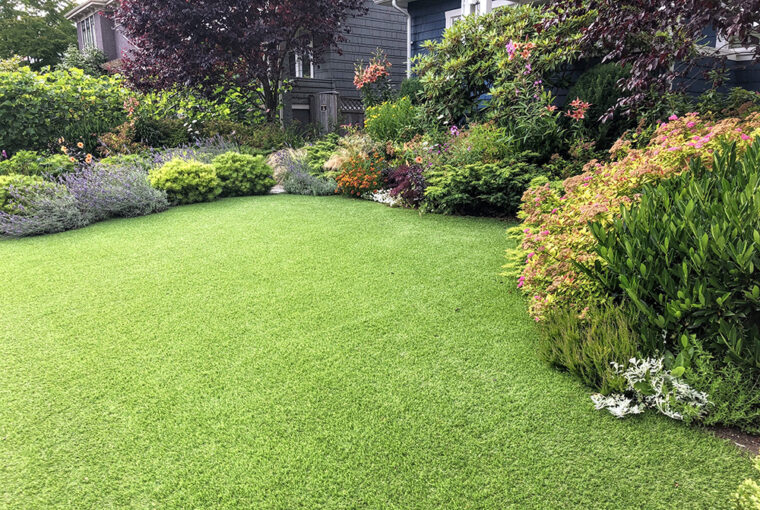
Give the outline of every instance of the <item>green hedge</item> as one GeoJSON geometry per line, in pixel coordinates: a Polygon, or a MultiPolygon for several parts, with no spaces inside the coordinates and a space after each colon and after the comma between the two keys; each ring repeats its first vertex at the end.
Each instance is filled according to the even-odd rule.
{"type": "Polygon", "coordinates": [[[11,154],[21,150],[48,150],[56,146],[58,139],[63,138],[69,143],[82,141],[90,151],[97,142],[97,135],[107,132],[126,120],[123,104],[129,93],[118,77],[94,77],[84,74],[81,70],[57,71],[46,73],[37,73],[26,67],[12,72],[0,72],[0,148],[11,154]]]}
{"type": "Polygon", "coordinates": [[[168,200],[175,205],[188,204],[214,200],[222,191],[222,185],[213,165],[194,161],[186,161],[178,158],[170,161],[161,167],[150,172],[149,177],[150,184],[155,188],[166,192],[168,200]]]}

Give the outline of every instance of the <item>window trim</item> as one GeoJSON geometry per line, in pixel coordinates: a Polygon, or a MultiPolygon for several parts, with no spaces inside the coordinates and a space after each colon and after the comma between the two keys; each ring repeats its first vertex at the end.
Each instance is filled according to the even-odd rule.
{"type": "Polygon", "coordinates": [[[97,40],[95,28],[95,14],[91,14],[85,18],[81,21],[82,49],[93,47],[97,48],[97,40]]]}
{"type": "Polygon", "coordinates": [[[446,29],[450,28],[456,21],[462,18],[462,8],[450,10],[445,12],[445,20],[446,18],[445,27],[446,29]]]}

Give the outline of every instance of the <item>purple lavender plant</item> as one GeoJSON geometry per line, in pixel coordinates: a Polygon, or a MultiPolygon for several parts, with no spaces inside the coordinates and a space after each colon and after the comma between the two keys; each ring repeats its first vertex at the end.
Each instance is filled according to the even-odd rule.
{"type": "Polygon", "coordinates": [[[163,211],[169,207],[165,193],[150,186],[146,172],[138,166],[91,165],[83,167],[75,172],[62,176],[59,182],[66,187],[74,198],[79,209],[87,221],[94,222],[114,217],[135,217],[163,211]]]}
{"type": "Polygon", "coordinates": [[[88,223],[81,213],[74,198],[64,186],[47,182],[19,188],[11,186],[8,190],[11,199],[10,203],[13,213],[0,210],[0,235],[12,237],[21,237],[54,233],[83,227],[88,223]]]}

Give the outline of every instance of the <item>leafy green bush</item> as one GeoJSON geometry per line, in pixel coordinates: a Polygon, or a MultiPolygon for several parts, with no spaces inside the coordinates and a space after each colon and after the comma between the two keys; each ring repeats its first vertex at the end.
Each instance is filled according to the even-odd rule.
{"type": "Polygon", "coordinates": [[[365,115],[365,131],[374,140],[380,142],[390,141],[395,142],[402,142],[410,140],[417,132],[415,120],[416,110],[409,97],[402,97],[397,100],[383,103],[376,106],[367,107],[365,115]]]}
{"type": "Polygon", "coordinates": [[[149,183],[155,188],[166,192],[168,200],[173,204],[188,204],[214,200],[222,191],[222,184],[218,177],[214,166],[196,161],[187,161],[179,159],[173,159],[162,166],[151,171],[149,175],[149,183]]]}
{"type": "Polygon", "coordinates": [[[278,124],[261,124],[252,126],[221,119],[212,119],[202,123],[199,132],[202,137],[210,138],[219,136],[252,149],[259,154],[268,154],[286,147],[298,147],[303,145],[303,135],[294,127],[283,128],[278,124]]]}
{"type": "Polygon", "coordinates": [[[212,162],[222,186],[222,196],[240,196],[266,194],[276,183],[272,175],[274,171],[267,165],[263,156],[255,156],[233,152],[229,152],[216,157],[212,162]]]}
{"type": "Polygon", "coordinates": [[[539,323],[539,356],[555,367],[566,369],[589,386],[606,394],[623,391],[625,383],[610,363],[626,361],[636,356],[639,343],[639,337],[625,312],[620,308],[609,306],[588,308],[582,317],[575,312],[565,309],[557,309],[550,312],[546,320],[539,323]]]}
{"type": "Polygon", "coordinates": [[[134,127],[134,141],[152,147],[176,147],[190,142],[190,135],[184,121],[176,119],[165,118],[140,117],[135,120],[134,127]]]}
{"type": "Polygon", "coordinates": [[[101,159],[98,163],[101,165],[111,167],[132,167],[141,169],[147,172],[153,167],[149,158],[143,154],[116,154],[118,155],[111,156],[101,159]]]}
{"type": "Polygon", "coordinates": [[[568,92],[568,98],[573,99],[578,98],[591,104],[586,117],[581,124],[581,130],[585,139],[595,141],[597,149],[605,149],[610,147],[626,130],[634,128],[636,124],[636,119],[632,117],[627,117],[618,112],[609,120],[601,123],[600,118],[612,108],[623,94],[618,85],[618,81],[629,75],[629,70],[615,63],[604,63],[596,66],[585,72],[568,92]]]}
{"type": "Polygon", "coordinates": [[[579,311],[590,303],[598,303],[606,298],[604,291],[596,280],[579,271],[573,261],[592,266],[597,256],[594,250],[596,242],[589,228],[591,222],[609,223],[620,214],[620,206],[629,207],[638,200],[640,190],[644,185],[655,183],[686,170],[691,159],[701,159],[708,167],[712,162],[712,153],[719,149],[723,141],[737,142],[742,151],[752,137],[760,135],[760,114],[753,114],[744,119],[731,118],[715,123],[706,121],[693,113],[682,118],[673,116],[670,122],[659,125],[646,146],[640,149],[633,148],[630,141],[621,140],[610,149],[612,162],[588,165],[583,174],[565,180],[561,188],[543,186],[529,189],[524,196],[520,216],[525,220],[520,229],[521,249],[510,252],[511,259],[522,267],[522,274],[525,278],[523,289],[530,297],[530,314],[540,319],[544,311],[552,307],[569,306],[579,311]]]}
{"type": "Polygon", "coordinates": [[[421,97],[423,93],[423,86],[421,80],[417,77],[411,77],[403,80],[400,87],[399,97],[406,97],[410,99],[413,105],[417,105],[421,103],[421,97]]]}
{"type": "Polygon", "coordinates": [[[528,104],[534,101],[533,92],[525,89],[526,83],[540,85],[539,79],[551,86],[564,84],[562,71],[580,55],[580,49],[577,43],[582,35],[581,29],[593,18],[593,11],[582,19],[570,18],[561,23],[548,26],[544,23],[554,18],[556,14],[542,6],[522,5],[507,9],[498,9],[486,15],[466,17],[449,28],[440,42],[428,41],[425,45],[426,53],[419,58],[415,71],[423,84],[426,114],[431,118],[439,118],[448,124],[457,123],[464,119],[481,119],[492,114],[499,118],[510,118],[506,113],[510,105],[516,102],[528,104]],[[486,95],[490,96],[490,101],[483,101],[486,95]]]}
{"type": "Polygon", "coordinates": [[[534,165],[520,161],[515,162],[466,164],[462,166],[445,165],[432,169],[425,174],[428,183],[423,204],[423,210],[448,214],[464,214],[498,216],[508,216],[516,214],[522,196],[532,179],[542,174],[541,170],[534,165]]]}
{"type": "Polygon", "coordinates": [[[54,187],[55,185],[36,175],[27,175],[11,174],[9,175],[0,175],[0,211],[10,214],[19,214],[23,213],[23,196],[27,189],[42,187],[54,187]]]}
{"type": "Polygon", "coordinates": [[[338,148],[338,144],[340,137],[335,133],[330,133],[323,138],[310,145],[305,146],[306,154],[306,159],[310,172],[315,175],[319,175],[325,172],[324,165],[338,148]]]}
{"type": "Polygon", "coordinates": [[[25,175],[48,175],[55,177],[73,171],[75,167],[74,163],[67,156],[61,155],[57,155],[45,157],[34,151],[19,151],[11,158],[0,162],[0,175],[18,174],[25,175]]]}
{"type": "MultiPolygon", "coordinates": [[[[751,479],[748,479],[741,483],[737,491],[733,496],[733,503],[736,510],[760,510],[760,485],[755,481],[751,479]]],[[[754,461],[754,465],[757,470],[760,471],[760,457],[756,457],[754,461]]]]}
{"type": "MultiPolygon", "coordinates": [[[[692,160],[689,171],[654,186],[646,186],[639,204],[629,209],[623,207],[621,216],[613,220],[610,228],[598,222],[591,225],[599,258],[590,271],[611,297],[630,302],[638,313],[637,323],[643,337],[648,339],[646,347],[649,352],[671,352],[683,359],[680,339],[684,335],[696,335],[706,349],[720,359],[726,358],[751,370],[760,370],[760,265],[760,139],[738,159],[735,145],[725,145],[716,153],[710,169],[699,159],[692,160]]],[[[676,360],[677,366],[689,360],[676,360]]]]}
{"type": "Polygon", "coordinates": [[[91,46],[80,51],[76,44],[71,44],[63,54],[61,60],[56,69],[61,70],[81,69],[88,75],[96,77],[108,74],[104,66],[108,61],[107,57],[102,51],[95,47],[91,46]]]}
{"type": "Polygon", "coordinates": [[[106,132],[124,122],[126,115],[123,108],[124,100],[130,95],[119,78],[106,76],[95,78],[78,70],[37,73],[28,68],[22,68],[16,71],[0,73],[0,148],[12,153],[22,150],[45,150],[58,145],[55,141],[64,137],[70,144],[81,140],[86,145],[96,143],[98,135],[106,132]]]}

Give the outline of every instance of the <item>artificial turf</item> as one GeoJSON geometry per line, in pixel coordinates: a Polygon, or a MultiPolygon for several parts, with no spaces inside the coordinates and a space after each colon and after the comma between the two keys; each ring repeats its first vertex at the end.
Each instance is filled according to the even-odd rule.
{"type": "Polygon", "coordinates": [[[159,215],[104,223],[60,235],[0,242],[0,506],[19,508],[107,508],[111,507],[228,508],[723,508],[737,484],[751,473],[749,461],[735,447],[696,428],[651,415],[621,421],[592,408],[588,388],[540,363],[535,354],[535,331],[513,282],[498,275],[506,245],[505,224],[494,220],[422,215],[358,200],[267,195],[177,208],[159,215]]]}

